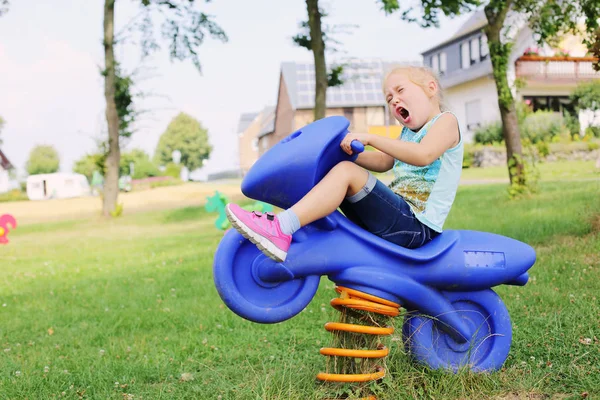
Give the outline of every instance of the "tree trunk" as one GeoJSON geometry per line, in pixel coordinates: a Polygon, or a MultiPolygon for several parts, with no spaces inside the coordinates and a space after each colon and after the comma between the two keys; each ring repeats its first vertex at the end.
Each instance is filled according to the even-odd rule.
{"type": "Polygon", "coordinates": [[[489,52],[493,68],[493,74],[497,90],[499,107],[502,121],[503,131],[507,153],[507,165],[511,184],[526,185],[519,126],[515,104],[508,82],[507,69],[512,47],[510,43],[502,44],[500,34],[503,27],[507,13],[511,5],[512,0],[490,2],[485,8],[485,12],[488,22],[485,31],[488,40],[489,52]]]}
{"type": "Polygon", "coordinates": [[[318,0],[306,0],[309,26],[310,30],[311,46],[314,58],[315,72],[315,96],[314,119],[317,120],[325,117],[326,107],[326,93],[328,84],[327,79],[325,56],[325,45],[322,32],[321,23],[321,16],[318,4],[318,0]]]}
{"type": "Polygon", "coordinates": [[[104,39],[105,61],[105,83],[106,117],[109,137],[108,144],[108,151],[106,159],[106,174],[104,183],[103,200],[103,216],[110,216],[110,213],[115,210],[118,196],[118,185],[120,156],[119,135],[119,119],[116,107],[115,98],[115,89],[116,79],[115,74],[114,39],[114,8],[115,0],[105,0],[104,13],[104,39]]]}

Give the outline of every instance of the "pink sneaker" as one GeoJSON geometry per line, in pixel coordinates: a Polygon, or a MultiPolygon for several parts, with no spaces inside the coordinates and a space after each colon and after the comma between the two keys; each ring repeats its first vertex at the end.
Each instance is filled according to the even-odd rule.
{"type": "Polygon", "coordinates": [[[277,217],[272,214],[266,213],[249,212],[244,210],[236,204],[229,203],[226,207],[226,214],[233,227],[235,227],[242,235],[253,243],[266,255],[278,262],[283,262],[286,258],[289,247],[293,236],[282,233],[277,217]]]}

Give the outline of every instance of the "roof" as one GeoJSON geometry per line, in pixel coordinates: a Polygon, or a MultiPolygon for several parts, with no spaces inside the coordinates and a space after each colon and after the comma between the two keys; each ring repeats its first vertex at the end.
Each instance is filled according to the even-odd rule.
{"type": "MultiPolygon", "coordinates": [[[[385,100],[382,94],[382,80],[388,69],[400,62],[391,62],[378,59],[347,59],[332,63],[329,67],[340,65],[344,66],[342,77],[343,84],[339,86],[329,87],[327,91],[326,103],[328,108],[371,106],[385,106],[385,100]]],[[[293,109],[314,109],[315,85],[314,62],[283,62],[281,66],[281,72],[287,88],[291,104],[293,109]]]]}
{"type": "Polygon", "coordinates": [[[245,113],[241,114],[240,119],[238,123],[237,133],[240,133],[246,130],[259,113],[255,112],[256,113],[245,113]]]}
{"type": "Polygon", "coordinates": [[[55,173],[36,174],[27,176],[27,182],[31,182],[44,180],[61,179],[66,179],[81,178],[86,180],[87,183],[87,179],[84,174],[69,172],[53,172],[55,173]]]}
{"type": "Polygon", "coordinates": [[[7,170],[13,169],[14,167],[8,159],[0,149],[0,167],[1,165],[2,169],[7,170]]]}
{"type": "Polygon", "coordinates": [[[261,128],[257,136],[259,138],[275,131],[275,111],[277,109],[273,106],[266,106],[261,113],[261,128]]]}
{"type": "Polygon", "coordinates": [[[260,112],[246,113],[241,114],[240,119],[238,125],[238,129],[237,133],[241,134],[243,132],[254,122],[258,122],[260,127],[259,131],[257,135],[259,138],[274,131],[275,110],[275,106],[266,106],[260,112]]]}
{"type": "Polygon", "coordinates": [[[484,13],[483,9],[474,12],[466,22],[457,30],[455,34],[448,39],[421,53],[422,55],[451,43],[482,29],[488,24],[487,18],[484,13]]]}

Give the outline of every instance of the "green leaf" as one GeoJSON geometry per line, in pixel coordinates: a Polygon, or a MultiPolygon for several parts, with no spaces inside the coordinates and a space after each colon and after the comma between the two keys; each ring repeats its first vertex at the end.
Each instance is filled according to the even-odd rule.
{"type": "Polygon", "coordinates": [[[161,136],[155,152],[155,160],[158,164],[165,165],[172,162],[172,152],[178,149],[181,153],[181,164],[185,166],[191,171],[201,167],[212,151],[212,147],[209,143],[207,130],[202,127],[199,121],[184,113],[180,113],[171,121],[166,130],[161,136]]]}
{"type": "Polygon", "coordinates": [[[58,171],[60,162],[58,153],[52,146],[46,145],[38,145],[31,150],[29,157],[29,159],[26,164],[26,169],[29,175],[53,173],[58,171]]]}

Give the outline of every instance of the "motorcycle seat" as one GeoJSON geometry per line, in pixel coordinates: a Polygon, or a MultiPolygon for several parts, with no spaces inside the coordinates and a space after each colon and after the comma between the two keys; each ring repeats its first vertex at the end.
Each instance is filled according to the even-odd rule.
{"type": "Polygon", "coordinates": [[[401,258],[418,262],[425,262],[430,261],[442,255],[456,243],[460,238],[459,231],[447,230],[443,232],[426,244],[416,249],[408,249],[392,243],[373,234],[358,226],[338,212],[333,215],[329,215],[328,219],[334,219],[339,226],[373,247],[392,253],[401,258]]]}

